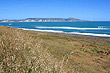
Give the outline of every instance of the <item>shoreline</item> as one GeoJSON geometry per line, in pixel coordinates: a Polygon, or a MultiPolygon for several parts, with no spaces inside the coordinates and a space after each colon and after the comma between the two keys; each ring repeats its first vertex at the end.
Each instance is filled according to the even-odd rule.
{"type": "Polygon", "coordinates": [[[95,42],[93,43],[97,42],[101,43],[100,42],[110,41],[110,37],[100,37],[94,36],[80,35],[76,34],[62,33],[57,33],[53,32],[55,33],[51,32],[45,32],[32,30],[26,30],[24,31],[28,31],[32,33],[38,33],[50,35],[53,35],[66,37],[78,40],[84,40],[90,42],[95,42]]]}
{"type": "Polygon", "coordinates": [[[106,34],[100,34],[90,33],[86,33],[74,32],[65,32],[61,31],[49,30],[45,30],[33,29],[29,29],[21,28],[17,28],[20,29],[33,31],[45,32],[54,33],[60,33],[67,34],[80,35],[86,36],[99,37],[106,38],[110,38],[110,35],[106,34]]]}

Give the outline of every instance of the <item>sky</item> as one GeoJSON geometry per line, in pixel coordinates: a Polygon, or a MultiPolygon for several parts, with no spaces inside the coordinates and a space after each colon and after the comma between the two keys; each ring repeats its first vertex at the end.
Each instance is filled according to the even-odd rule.
{"type": "Polygon", "coordinates": [[[110,0],[0,0],[0,20],[3,19],[17,19],[34,18],[66,18],[71,17],[85,20],[98,21],[110,21],[110,0]]]}

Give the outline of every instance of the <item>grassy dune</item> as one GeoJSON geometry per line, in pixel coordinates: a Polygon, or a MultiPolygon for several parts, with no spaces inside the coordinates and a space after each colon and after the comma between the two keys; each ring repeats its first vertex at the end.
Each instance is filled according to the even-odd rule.
{"type": "Polygon", "coordinates": [[[0,73],[110,73],[110,38],[105,38],[93,37],[76,35],[58,34],[47,33],[30,31],[26,31],[21,29],[17,29],[9,27],[0,26],[0,73]]]}

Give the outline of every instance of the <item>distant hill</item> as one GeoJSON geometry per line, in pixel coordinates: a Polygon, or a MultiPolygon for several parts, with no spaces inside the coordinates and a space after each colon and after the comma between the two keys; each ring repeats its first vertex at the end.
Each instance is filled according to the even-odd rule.
{"type": "Polygon", "coordinates": [[[73,18],[26,18],[28,19],[15,20],[0,20],[0,22],[68,22],[81,21],[86,21],[88,20],[84,20],[73,18]]]}

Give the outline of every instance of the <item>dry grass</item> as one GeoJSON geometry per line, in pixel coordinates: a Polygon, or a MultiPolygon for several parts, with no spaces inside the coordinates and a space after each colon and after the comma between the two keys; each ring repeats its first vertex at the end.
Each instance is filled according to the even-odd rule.
{"type": "Polygon", "coordinates": [[[84,39],[84,40],[79,39],[58,35],[54,35],[46,33],[42,33],[40,32],[34,33],[31,31],[26,31],[9,27],[5,27],[1,26],[0,29],[0,73],[96,73],[109,73],[110,71],[110,41],[94,42],[88,41],[84,39]]]}

